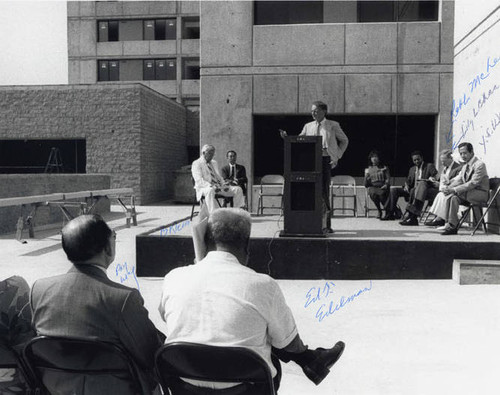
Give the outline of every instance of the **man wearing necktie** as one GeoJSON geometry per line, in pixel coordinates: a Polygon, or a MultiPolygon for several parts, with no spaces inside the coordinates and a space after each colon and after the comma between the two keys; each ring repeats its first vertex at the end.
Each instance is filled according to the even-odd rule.
{"type": "Polygon", "coordinates": [[[227,184],[219,174],[217,162],[213,158],[215,154],[215,148],[211,145],[207,144],[202,147],[202,154],[199,159],[195,160],[192,164],[191,170],[194,181],[194,187],[196,191],[196,199],[199,201],[204,195],[208,211],[210,213],[219,206],[216,200],[216,195],[229,197],[233,197],[233,206],[236,208],[244,207],[244,197],[241,187],[227,184]]]}
{"type": "Polygon", "coordinates": [[[443,201],[441,211],[436,211],[433,213],[446,222],[442,235],[452,235],[457,234],[458,216],[459,205],[467,205],[471,203],[482,203],[488,201],[489,185],[489,179],[484,162],[475,157],[472,144],[468,143],[462,143],[458,146],[460,157],[465,164],[457,176],[451,180],[449,185],[444,187],[441,193],[443,201]]]}
{"type": "Polygon", "coordinates": [[[240,186],[241,187],[244,195],[246,195],[246,187],[247,181],[246,170],[244,166],[236,163],[237,159],[237,155],[235,151],[232,150],[228,151],[226,156],[229,163],[221,168],[221,175],[227,184],[228,183],[229,185],[240,186]]]}
{"type": "MultiPolygon", "coordinates": [[[[323,177],[322,182],[322,193],[324,205],[324,215],[326,215],[326,226],[325,233],[333,233],[331,226],[330,188],[331,170],[335,168],[346,150],[349,142],[348,138],[341,128],[338,122],[331,120],[325,118],[328,108],[326,104],[320,101],[316,101],[312,103],[311,112],[314,121],[304,125],[300,135],[305,136],[322,136],[322,157],[323,155],[322,168],[323,177]]],[[[282,138],[287,135],[285,131],[281,131],[282,138]]]]}

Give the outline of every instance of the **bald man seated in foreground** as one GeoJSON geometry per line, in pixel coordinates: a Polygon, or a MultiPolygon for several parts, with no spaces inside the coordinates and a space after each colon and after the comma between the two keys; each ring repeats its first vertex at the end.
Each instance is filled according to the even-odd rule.
{"type": "MultiPolygon", "coordinates": [[[[69,222],[62,230],[62,248],[73,265],[68,273],[36,281],[32,287],[31,298],[31,305],[33,312],[33,324],[37,335],[72,337],[101,340],[114,343],[126,349],[132,357],[139,371],[143,394],[151,394],[157,385],[154,375],[154,356],[156,351],[163,343],[165,336],[158,331],[150,320],[142,298],[138,290],[114,282],[107,278],[106,270],[115,258],[116,235],[99,215],[82,215],[69,222]]],[[[119,394],[124,395],[135,395],[136,391],[129,378],[117,374],[87,376],[75,373],[64,373],[46,370],[43,377],[44,384],[52,394],[101,395],[119,394]]]]}
{"type": "MultiPolygon", "coordinates": [[[[159,312],[167,327],[168,343],[182,341],[229,347],[234,346],[245,347],[255,352],[267,362],[274,378],[275,389],[279,386],[281,375],[280,360],[284,362],[294,361],[301,367],[307,377],[317,385],[326,377],[331,366],[340,358],[345,346],[343,342],[339,342],[331,349],[318,348],[312,351],[304,345],[300,337],[291,311],[277,282],[268,275],[258,273],[247,267],[251,225],[250,214],[240,209],[217,209],[209,217],[206,238],[210,251],[205,258],[196,264],[172,270],[165,276],[159,312]]],[[[243,384],[233,383],[216,383],[185,379],[188,385],[216,388],[227,388],[243,384]]]]}

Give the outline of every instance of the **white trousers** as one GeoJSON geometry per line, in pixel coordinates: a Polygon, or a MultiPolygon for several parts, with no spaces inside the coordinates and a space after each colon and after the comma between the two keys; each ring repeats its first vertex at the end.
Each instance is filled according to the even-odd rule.
{"type": "Polygon", "coordinates": [[[224,186],[220,191],[216,193],[215,188],[209,187],[199,189],[205,198],[205,202],[209,213],[218,208],[220,208],[215,198],[215,194],[228,197],[233,197],[233,207],[238,208],[244,207],[245,203],[244,196],[241,187],[237,186],[224,186]],[[227,188],[227,192],[223,190],[227,188]]]}

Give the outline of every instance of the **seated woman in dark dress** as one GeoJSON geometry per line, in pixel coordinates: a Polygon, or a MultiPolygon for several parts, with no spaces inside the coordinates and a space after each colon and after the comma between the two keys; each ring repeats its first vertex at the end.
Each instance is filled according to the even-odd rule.
{"type": "MultiPolygon", "coordinates": [[[[22,277],[16,276],[12,276],[0,282],[0,362],[11,364],[15,364],[15,357],[13,357],[12,352],[20,354],[25,343],[36,335],[31,326],[31,309],[29,303],[29,297],[30,289],[28,284],[22,277]]],[[[0,368],[0,394],[6,395],[17,394],[27,394],[27,389],[26,384],[20,371],[15,368],[0,368]]]]}
{"type": "Polygon", "coordinates": [[[382,218],[382,206],[384,206],[389,196],[390,188],[390,177],[389,170],[386,166],[381,164],[380,156],[377,151],[374,150],[370,152],[368,157],[369,163],[369,167],[365,171],[365,187],[368,188],[368,194],[378,210],[377,218],[382,218]]]}

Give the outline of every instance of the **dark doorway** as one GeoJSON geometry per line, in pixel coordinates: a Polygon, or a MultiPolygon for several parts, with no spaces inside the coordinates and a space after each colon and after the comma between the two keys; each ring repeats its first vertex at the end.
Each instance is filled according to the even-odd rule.
{"type": "Polygon", "coordinates": [[[86,143],[85,139],[73,139],[69,140],[0,140],[0,173],[4,174],[27,173],[44,173],[52,148],[58,149],[60,154],[60,159],[63,165],[56,171],[64,173],[86,173],[86,143]]]}
{"type": "MultiPolygon", "coordinates": [[[[362,177],[368,162],[367,156],[372,149],[378,149],[385,163],[389,166],[392,176],[405,177],[411,164],[410,155],[412,151],[419,150],[423,152],[424,158],[428,161],[433,161],[434,155],[435,115],[401,115],[397,117],[393,115],[333,115],[328,118],[338,121],[349,139],[349,145],[347,150],[334,171],[334,174],[347,174],[357,177],[362,177]]],[[[296,135],[300,133],[304,124],[313,120],[310,115],[254,115],[254,177],[259,178],[266,174],[283,174],[284,145],[279,133],[278,129],[285,129],[289,135],[296,135]]]]}

